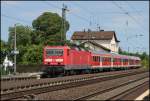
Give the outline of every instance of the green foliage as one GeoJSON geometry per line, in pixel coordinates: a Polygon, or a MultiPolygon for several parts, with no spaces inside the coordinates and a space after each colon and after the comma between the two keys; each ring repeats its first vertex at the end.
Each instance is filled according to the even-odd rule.
{"type": "Polygon", "coordinates": [[[22,64],[41,64],[42,62],[42,56],[43,50],[43,46],[39,45],[40,46],[36,45],[32,45],[30,46],[29,46],[27,50],[23,56],[22,64]]]}
{"type": "MultiPolygon", "coordinates": [[[[32,29],[28,26],[19,25],[17,26],[16,27],[16,39],[17,41],[16,42],[17,46],[21,45],[26,46],[30,44],[31,44],[31,39],[32,29]]],[[[8,44],[12,50],[14,42],[14,38],[15,28],[13,27],[9,27],[9,35],[8,44]]]]}
{"type": "MultiPolygon", "coordinates": [[[[62,26],[61,22],[62,24],[62,19],[57,13],[45,12],[43,14],[38,17],[38,18],[34,20],[32,24],[34,29],[39,31],[43,32],[42,35],[43,33],[46,38],[48,36],[51,35],[59,34],[59,36],[62,30],[62,26]]],[[[65,20],[66,26],[66,32],[69,28],[69,23],[66,21],[65,20]]]]}
{"type": "Polygon", "coordinates": [[[2,64],[5,57],[8,53],[8,46],[6,42],[2,40],[1,41],[1,47],[0,48],[1,48],[0,52],[1,56],[0,60],[0,64],[2,64]]]}
{"type": "MultiPolygon", "coordinates": [[[[62,19],[58,14],[49,12],[44,12],[43,14],[38,17],[32,22],[33,28],[28,26],[21,25],[17,25],[16,28],[16,40],[17,50],[19,50],[19,54],[17,56],[17,63],[18,65],[21,64],[27,65],[32,64],[42,64],[42,59],[43,47],[46,45],[63,45],[67,42],[61,41],[60,42],[61,36],[61,32],[63,31],[61,23],[62,23],[62,19]]],[[[1,40],[1,46],[2,50],[1,53],[5,53],[5,51],[7,51],[7,53],[9,53],[9,59],[12,60],[13,60],[13,55],[11,54],[10,53],[13,49],[14,51],[14,38],[15,28],[13,27],[9,27],[9,35],[8,42],[6,43],[1,40]]],[[[69,25],[68,21],[65,21],[66,25],[66,31],[69,30],[69,25]]],[[[1,57],[1,64],[3,60],[6,55],[7,54],[4,54],[4,55],[2,59],[1,57]]]]}
{"type": "Polygon", "coordinates": [[[144,68],[149,68],[149,59],[144,58],[141,63],[144,68]]]}

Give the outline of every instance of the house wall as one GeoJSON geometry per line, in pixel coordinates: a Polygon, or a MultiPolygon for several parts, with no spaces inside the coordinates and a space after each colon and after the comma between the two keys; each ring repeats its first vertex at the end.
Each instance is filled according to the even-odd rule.
{"type": "Polygon", "coordinates": [[[110,43],[110,48],[112,52],[117,52],[118,54],[119,45],[118,47],[118,42],[115,41],[115,38],[114,35],[110,43]]]}

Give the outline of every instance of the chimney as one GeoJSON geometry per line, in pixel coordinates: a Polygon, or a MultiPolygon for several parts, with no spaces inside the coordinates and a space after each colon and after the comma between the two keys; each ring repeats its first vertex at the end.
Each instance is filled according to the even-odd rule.
{"type": "Polygon", "coordinates": [[[83,31],[86,32],[85,29],[85,27],[83,31]]]}
{"type": "Polygon", "coordinates": [[[90,28],[89,30],[88,28],[88,32],[91,32],[90,28]]]}
{"type": "Polygon", "coordinates": [[[100,25],[98,28],[99,32],[100,30],[100,25]]]}

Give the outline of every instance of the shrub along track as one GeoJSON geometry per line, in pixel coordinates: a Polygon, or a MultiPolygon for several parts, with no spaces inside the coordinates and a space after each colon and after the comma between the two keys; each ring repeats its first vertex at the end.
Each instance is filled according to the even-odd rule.
{"type": "Polygon", "coordinates": [[[32,80],[26,84],[14,87],[10,86],[9,90],[2,89],[1,92],[1,100],[6,100],[18,98],[20,97],[34,95],[43,93],[47,92],[56,91],[61,89],[65,89],[80,86],[87,85],[91,84],[105,81],[119,78],[133,75],[143,73],[146,71],[144,70],[129,70],[131,71],[118,72],[114,72],[117,74],[113,75],[103,76],[99,74],[93,74],[81,75],[64,77],[60,78],[46,79],[36,80],[32,80]]]}

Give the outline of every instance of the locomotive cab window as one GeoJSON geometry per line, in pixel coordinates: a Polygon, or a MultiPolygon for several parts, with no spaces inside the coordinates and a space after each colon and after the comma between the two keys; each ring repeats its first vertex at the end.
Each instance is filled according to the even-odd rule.
{"type": "Polygon", "coordinates": [[[62,56],[63,54],[63,50],[61,49],[46,49],[46,56],[62,56]]]}

